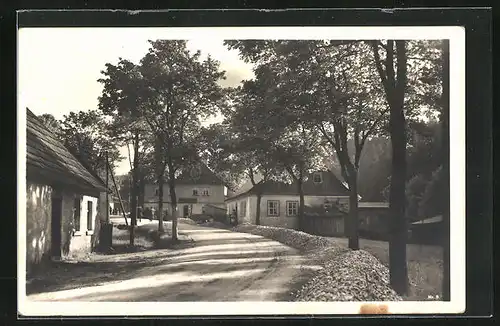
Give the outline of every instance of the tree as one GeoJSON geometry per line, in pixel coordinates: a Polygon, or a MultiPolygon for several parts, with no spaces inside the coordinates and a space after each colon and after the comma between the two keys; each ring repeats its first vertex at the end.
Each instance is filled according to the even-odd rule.
{"type": "Polygon", "coordinates": [[[375,71],[368,62],[371,57],[370,49],[363,42],[311,41],[232,41],[227,43],[229,47],[239,49],[245,59],[255,62],[277,76],[272,84],[281,85],[273,90],[273,94],[279,98],[277,102],[289,113],[286,120],[295,121],[295,125],[308,124],[308,128],[320,133],[328,147],[336,154],[342,175],[350,190],[350,204],[348,229],[349,233],[349,248],[359,249],[359,245],[357,228],[358,224],[358,193],[357,189],[359,162],[365,142],[379,132],[379,126],[384,122],[387,111],[379,95],[382,91],[374,79],[375,71]],[[349,149],[348,142],[352,142],[354,146],[353,151],[349,149]]]}
{"type": "Polygon", "coordinates": [[[49,114],[45,113],[38,116],[39,119],[43,122],[45,126],[47,126],[50,130],[55,132],[55,134],[59,136],[61,132],[60,127],[61,129],[60,122],[51,114],[49,114]]]}
{"type": "Polygon", "coordinates": [[[419,203],[418,208],[418,213],[420,217],[426,218],[445,213],[446,203],[443,199],[443,194],[446,190],[445,178],[445,174],[442,165],[432,173],[432,177],[425,185],[425,187],[422,192],[422,197],[419,203]]]}
{"type": "Polygon", "coordinates": [[[299,219],[299,230],[304,228],[304,194],[303,185],[309,174],[320,169],[324,168],[324,151],[321,145],[321,138],[318,130],[310,122],[303,119],[300,113],[301,107],[288,96],[294,96],[290,91],[290,84],[285,81],[287,76],[280,73],[289,68],[281,64],[285,63],[276,57],[276,61],[267,63],[255,69],[256,76],[255,87],[261,91],[257,92],[260,104],[246,107],[252,111],[237,118],[241,121],[246,121],[245,123],[255,135],[252,141],[259,149],[264,162],[263,167],[274,167],[268,170],[268,178],[295,184],[299,195],[298,215],[299,219]],[[248,120],[243,120],[245,115],[248,120]]]}
{"type": "Polygon", "coordinates": [[[62,138],[66,147],[89,168],[97,172],[101,175],[104,175],[106,170],[106,155],[108,155],[108,160],[111,168],[114,168],[117,162],[124,158],[120,156],[117,144],[111,138],[108,127],[108,124],[100,112],[95,110],[88,111],[71,112],[62,119],[59,123],[62,138]]]}
{"type": "Polygon", "coordinates": [[[388,40],[387,42],[373,41],[372,46],[375,62],[385,93],[386,99],[390,109],[389,130],[392,146],[392,168],[389,200],[390,220],[390,238],[389,245],[390,277],[391,285],[398,294],[406,294],[408,289],[408,279],[406,257],[407,226],[405,219],[405,191],[406,169],[406,131],[405,108],[405,99],[407,84],[407,64],[406,41],[400,40],[388,40]],[[385,58],[381,58],[380,48],[385,49],[385,58]]]}
{"type": "Polygon", "coordinates": [[[425,190],[429,183],[429,180],[425,174],[417,174],[410,179],[407,183],[406,187],[407,205],[405,210],[407,219],[410,223],[420,219],[422,216],[419,210],[421,203],[425,190]]]}
{"type": "Polygon", "coordinates": [[[109,129],[114,140],[121,144],[126,145],[129,152],[129,159],[132,175],[130,210],[131,223],[130,228],[130,244],[134,246],[134,229],[137,223],[137,203],[139,188],[139,164],[147,149],[150,144],[147,140],[148,129],[143,120],[139,108],[142,100],[141,95],[138,91],[142,88],[140,74],[135,64],[128,60],[120,58],[117,65],[107,63],[104,70],[100,72],[104,77],[97,80],[103,84],[102,94],[99,98],[99,110],[105,115],[111,118],[109,129]],[[133,148],[130,152],[130,144],[133,148]]]}
{"type": "Polygon", "coordinates": [[[351,43],[332,47],[326,54],[321,52],[317,53],[315,58],[318,63],[315,76],[319,81],[319,87],[312,94],[316,103],[313,110],[314,120],[326,142],[336,154],[340,166],[341,174],[348,186],[350,192],[348,225],[349,247],[354,250],[359,249],[358,220],[358,178],[361,156],[367,140],[379,133],[384,122],[385,123],[387,110],[385,104],[380,101],[381,90],[374,81],[374,72],[370,67],[368,50],[365,43],[351,43]],[[353,149],[348,146],[349,140],[353,145],[353,149]]]}
{"type": "MultiPolygon", "coordinates": [[[[219,70],[219,63],[209,56],[204,60],[200,60],[201,52],[190,53],[186,47],[186,41],[162,40],[150,41],[151,46],[148,52],[141,61],[138,70],[142,82],[139,85],[140,100],[139,106],[140,114],[156,136],[155,143],[156,170],[159,189],[159,198],[163,196],[164,174],[166,170],[172,209],[172,236],[175,241],[178,237],[177,224],[177,211],[176,178],[181,171],[191,165],[197,160],[200,149],[197,141],[201,123],[199,119],[208,117],[219,111],[224,106],[227,94],[218,84],[219,80],[224,78],[225,72],[219,70]]],[[[162,229],[161,217],[159,228],[162,229]]],[[[159,205],[161,209],[162,198],[159,205]]]]}

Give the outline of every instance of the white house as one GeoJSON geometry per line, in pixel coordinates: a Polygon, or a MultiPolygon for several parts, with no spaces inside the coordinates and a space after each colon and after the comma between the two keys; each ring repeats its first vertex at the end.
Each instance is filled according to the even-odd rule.
{"type": "MultiPolygon", "coordinates": [[[[205,164],[201,163],[190,169],[186,169],[176,180],[176,186],[175,190],[178,204],[178,216],[183,217],[205,213],[205,211],[214,207],[225,209],[225,203],[224,201],[227,190],[222,180],[215,175],[205,164]]],[[[144,209],[151,208],[156,212],[158,208],[159,197],[159,187],[155,184],[149,184],[145,186],[145,194],[144,209]]],[[[171,215],[171,198],[168,183],[163,186],[163,210],[169,215],[171,215]]]]}
{"type": "MultiPolygon", "coordinates": [[[[286,184],[281,182],[269,181],[261,184],[260,221],[260,225],[277,226],[295,228],[298,226],[298,218],[299,194],[296,184],[286,184]]],[[[310,174],[303,185],[304,195],[304,202],[307,209],[313,209],[316,207],[323,209],[333,206],[339,207],[342,211],[348,211],[349,201],[349,191],[335,176],[331,171],[320,171],[310,174]]],[[[240,224],[246,222],[256,224],[257,200],[257,188],[258,186],[231,195],[226,199],[227,213],[231,214],[236,212],[240,224]]],[[[343,232],[343,220],[336,220],[337,228],[343,232]]]]}
{"type": "Polygon", "coordinates": [[[58,259],[84,252],[90,252],[98,242],[99,227],[106,218],[106,207],[105,200],[107,188],[104,182],[94,173],[83,166],[81,162],[66,149],[63,145],[31,111],[27,110],[26,170],[27,174],[26,181],[26,257],[27,271],[31,272],[37,265],[53,258],[58,259]]]}

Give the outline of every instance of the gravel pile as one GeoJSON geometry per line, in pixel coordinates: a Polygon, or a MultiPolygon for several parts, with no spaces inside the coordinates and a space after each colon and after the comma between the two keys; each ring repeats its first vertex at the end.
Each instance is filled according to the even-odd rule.
{"type": "Polygon", "coordinates": [[[367,252],[362,250],[356,251],[349,251],[336,257],[325,263],[324,268],[318,271],[294,296],[294,301],[400,301],[403,299],[389,286],[389,273],[387,268],[378,261],[374,256],[367,252]]]}
{"type": "Polygon", "coordinates": [[[314,235],[291,229],[267,226],[259,226],[248,224],[242,224],[233,228],[234,231],[249,233],[272,239],[302,251],[308,259],[308,264],[320,266],[322,268],[312,274],[308,282],[292,295],[294,301],[400,301],[403,299],[389,286],[389,270],[373,255],[363,250],[353,251],[339,244],[333,239],[314,235]]]}
{"type": "Polygon", "coordinates": [[[312,235],[304,232],[291,229],[268,226],[259,226],[248,224],[242,224],[233,228],[233,231],[249,233],[262,236],[282,243],[294,248],[304,251],[316,250],[324,248],[328,248],[331,251],[335,251],[335,253],[348,251],[348,249],[337,246],[334,240],[324,237],[312,235]]]}

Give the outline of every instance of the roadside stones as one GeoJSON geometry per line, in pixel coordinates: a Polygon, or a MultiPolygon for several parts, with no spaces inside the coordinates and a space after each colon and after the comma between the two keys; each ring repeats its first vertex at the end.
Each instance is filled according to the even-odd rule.
{"type": "Polygon", "coordinates": [[[347,248],[339,246],[333,239],[313,235],[300,231],[283,228],[267,226],[258,226],[247,224],[237,225],[233,230],[237,232],[244,232],[262,236],[282,243],[302,251],[310,258],[310,264],[319,264],[322,268],[314,273],[308,282],[299,290],[292,294],[294,301],[400,301],[403,299],[389,286],[389,270],[379,260],[369,253],[363,250],[353,251],[347,248]]]}

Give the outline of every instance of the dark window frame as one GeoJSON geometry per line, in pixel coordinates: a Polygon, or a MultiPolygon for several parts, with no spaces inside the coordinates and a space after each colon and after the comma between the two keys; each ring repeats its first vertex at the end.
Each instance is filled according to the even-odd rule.
{"type": "Polygon", "coordinates": [[[290,201],[286,201],[286,216],[289,217],[296,217],[298,216],[299,202],[300,201],[292,200],[288,200],[290,201]],[[296,214],[294,215],[289,214],[289,204],[292,204],[290,203],[295,203],[297,205],[296,210],[296,214]]]}
{"type": "Polygon", "coordinates": [[[322,174],[320,172],[317,172],[313,173],[313,182],[316,183],[322,183],[323,181],[322,174]],[[316,177],[319,176],[319,181],[316,180],[316,177]]]}
{"type": "Polygon", "coordinates": [[[267,200],[266,212],[268,217],[276,217],[280,216],[280,201],[278,200],[267,200]],[[271,203],[277,203],[276,210],[276,215],[272,214],[270,214],[270,208],[269,204],[271,203]]]}

